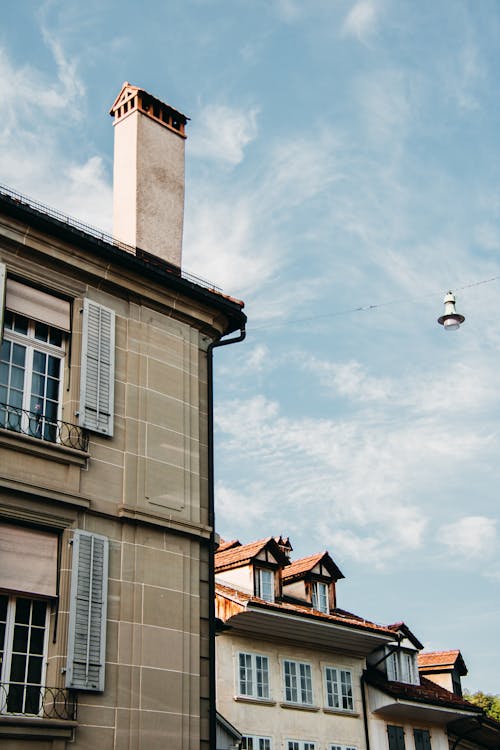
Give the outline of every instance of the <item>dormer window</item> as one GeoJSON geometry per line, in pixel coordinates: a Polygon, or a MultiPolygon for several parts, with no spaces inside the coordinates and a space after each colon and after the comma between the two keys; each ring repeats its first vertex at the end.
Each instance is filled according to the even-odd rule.
{"type": "Polygon", "coordinates": [[[401,648],[391,653],[387,658],[386,662],[387,668],[387,678],[392,681],[396,681],[411,684],[419,684],[418,670],[416,660],[416,652],[401,648]]]}
{"type": "Polygon", "coordinates": [[[268,569],[260,568],[255,568],[255,596],[269,602],[274,602],[274,572],[268,569]]]}
{"type": "Polygon", "coordinates": [[[317,581],[312,584],[312,604],[313,608],[323,613],[329,614],[329,595],[328,584],[317,581]]]}

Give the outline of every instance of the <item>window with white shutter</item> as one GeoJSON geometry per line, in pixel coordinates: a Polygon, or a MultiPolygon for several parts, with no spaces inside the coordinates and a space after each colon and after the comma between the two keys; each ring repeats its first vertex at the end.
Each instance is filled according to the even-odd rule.
{"type": "Polygon", "coordinates": [[[69,688],[92,691],[104,691],[106,627],[108,567],[108,539],[104,536],[76,529],[73,540],[73,557],[70,602],[68,639],[68,659],[65,685],[69,688]]]}
{"type": "Polygon", "coordinates": [[[109,436],[113,436],[114,382],[115,315],[112,310],[85,298],[83,308],[80,409],[80,425],[88,429],[109,436]]]}

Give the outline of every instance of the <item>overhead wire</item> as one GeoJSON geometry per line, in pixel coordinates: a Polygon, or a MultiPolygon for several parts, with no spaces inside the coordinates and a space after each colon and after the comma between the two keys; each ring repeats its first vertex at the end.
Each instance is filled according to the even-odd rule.
{"type": "MultiPolygon", "coordinates": [[[[379,303],[364,305],[302,318],[297,318],[280,322],[269,323],[258,326],[254,326],[247,330],[247,334],[271,328],[285,327],[293,324],[310,322],[322,319],[336,317],[358,312],[364,312],[387,306],[417,301],[435,296],[444,292],[432,292],[414,297],[407,297],[379,303]]],[[[460,291],[500,280],[500,275],[454,287],[452,291],[460,291]]]]}

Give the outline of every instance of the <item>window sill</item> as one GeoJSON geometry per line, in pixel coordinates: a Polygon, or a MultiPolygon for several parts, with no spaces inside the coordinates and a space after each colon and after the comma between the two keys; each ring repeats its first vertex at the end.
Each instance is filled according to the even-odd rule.
{"type": "Polygon", "coordinates": [[[287,702],[283,702],[279,704],[282,708],[312,712],[320,712],[320,707],[318,706],[310,705],[298,703],[287,702]]]}
{"type": "Polygon", "coordinates": [[[15,716],[4,716],[0,715],[0,738],[29,739],[27,740],[60,739],[71,739],[78,724],[77,721],[53,719],[44,719],[35,717],[15,716]]]}
{"type": "Polygon", "coordinates": [[[258,705],[275,706],[277,702],[270,699],[259,698],[247,696],[241,696],[237,695],[239,696],[234,696],[234,700],[238,702],[247,703],[258,705]]]}
{"type": "Polygon", "coordinates": [[[327,707],[323,707],[323,713],[327,714],[331,714],[344,716],[349,717],[357,718],[361,715],[359,713],[352,710],[339,709],[327,707]]]}
{"type": "Polygon", "coordinates": [[[64,464],[85,467],[90,454],[86,452],[73,448],[68,447],[57,443],[53,443],[6,429],[0,428],[0,446],[31,455],[48,459],[64,464]]]}

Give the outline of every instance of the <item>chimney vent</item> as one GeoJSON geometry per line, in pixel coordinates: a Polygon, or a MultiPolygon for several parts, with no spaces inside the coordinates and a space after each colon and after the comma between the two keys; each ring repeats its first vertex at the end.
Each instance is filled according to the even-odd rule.
{"type": "Polygon", "coordinates": [[[189,118],[144,90],[125,82],[109,112],[114,119],[115,133],[114,144],[114,201],[113,234],[119,240],[161,258],[177,267],[181,267],[184,200],[184,162],[185,126],[189,118]]]}

